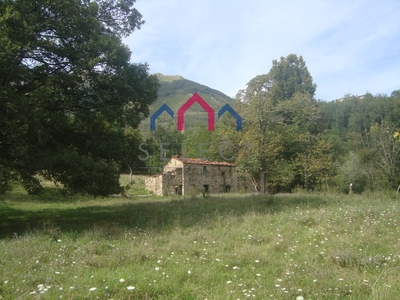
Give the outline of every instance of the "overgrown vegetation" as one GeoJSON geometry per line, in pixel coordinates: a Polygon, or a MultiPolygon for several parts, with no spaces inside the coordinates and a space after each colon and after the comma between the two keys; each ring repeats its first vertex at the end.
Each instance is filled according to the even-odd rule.
{"type": "Polygon", "coordinates": [[[0,299],[92,299],[98,297],[102,299],[242,299],[246,298],[267,299],[295,299],[299,296],[309,299],[396,299],[400,291],[399,205],[394,195],[327,195],[302,192],[272,196],[228,194],[185,198],[158,198],[148,197],[91,199],[81,197],[60,201],[57,197],[44,199],[27,194],[18,186],[4,199],[8,205],[0,202],[0,299]]]}
{"type": "Polygon", "coordinates": [[[43,188],[37,178],[38,174],[61,185],[65,194],[86,194],[102,196],[120,192],[119,175],[122,166],[136,167],[141,162],[137,160],[139,134],[135,130],[142,119],[149,115],[149,105],[156,101],[159,84],[157,77],[149,74],[147,64],[130,63],[130,51],[122,42],[122,38],[129,35],[144,24],[141,14],[134,8],[134,0],[94,0],[80,1],[70,0],[58,1],[36,0],[2,0],[0,4],[0,105],[0,193],[7,191],[12,180],[19,180],[31,194],[41,194],[43,188]]]}
{"type": "Polygon", "coordinates": [[[150,134],[148,126],[141,127],[141,131],[148,139],[150,158],[145,162],[152,172],[159,172],[166,160],[173,155],[182,155],[186,157],[207,158],[213,160],[223,160],[236,163],[241,174],[257,184],[261,193],[267,191],[271,193],[290,192],[298,187],[315,191],[338,191],[349,194],[351,184],[353,193],[361,193],[368,191],[396,190],[400,183],[400,91],[393,91],[391,95],[376,95],[366,94],[362,96],[347,95],[342,99],[330,102],[314,99],[316,87],[302,57],[294,54],[273,61],[272,67],[268,73],[257,76],[249,81],[246,89],[238,92],[234,106],[236,111],[242,118],[242,131],[236,131],[236,121],[229,113],[216,120],[215,131],[208,131],[206,127],[206,114],[203,110],[203,122],[182,132],[176,131],[176,125],[168,126],[161,119],[155,131],[150,134]]]}

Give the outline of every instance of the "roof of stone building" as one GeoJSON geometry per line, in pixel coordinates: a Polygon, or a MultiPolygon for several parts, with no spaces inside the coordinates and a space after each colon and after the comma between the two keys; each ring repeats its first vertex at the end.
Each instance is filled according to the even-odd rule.
{"type": "Polygon", "coordinates": [[[175,156],[173,156],[172,159],[175,159],[183,163],[183,164],[187,164],[206,165],[225,166],[231,166],[233,167],[237,165],[230,163],[227,162],[211,161],[203,159],[193,158],[183,158],[177,155],[175,156]]]}

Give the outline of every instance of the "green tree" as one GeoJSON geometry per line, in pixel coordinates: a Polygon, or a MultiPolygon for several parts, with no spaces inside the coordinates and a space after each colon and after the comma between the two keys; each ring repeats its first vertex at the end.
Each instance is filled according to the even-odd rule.
{"type": "Polygon", "coordinates": [[[352,191],[357,193],[361,193],[367,189],[366,176],[366,171],[358,155],[354,152],[350,151],[338,165],[338,171],[335,177],[335,181],[340,190],[348,194],[350,189],[350,183],[352,186],[352,191]]]}
{"type": "Polygon", "coordinates": [[[400,99],[398,91],[394,91],[390,96],[378,94],[374,96],[368,93],[361,96],[347,95],[340,100],[327,103],[319,102],[326,123],[328,139],[332,142],[334,151],[333,158],[337,167],[335,181],[342,191],[348,191],[349,183],[354,179],[353,191],[358,192],[387,188],[397,188],[399,171],[399,151],[397,141],[393,136],[400,126],[400,99]],[[352,168],[359,177],[350,176],[352,168]]]}
{"type": "Polygon", "coordinates": [[[146,148],[148,152],[148,156],[145,160],[146,165],[150,173],[156,173],[161,172],[166,163],[169,161],[172,156],[177,155],[181,155],[184,150],[183,141],[183,133],[177,130],[176,125],[169,125],[166,123],[162,125],[158,124],[155,131],[149,132],[148,127],[144,131],[148,137],[146,141],[146,148]]]}
{"type": "MultiPolygon", "coordinates": [[[[224,161],[228,162],[233,163],[237,160],[239,152],[239,147],[241,139],[240,131],[236,131],[236,120],[231,114],[226,114],[219,118],[215,125],[215,129],[211,136],[209,141],[210,143],[207,154],[210,159],[218,161],[224,161]]],[[[236,106],[233,108],[238,112],[238,107],[236,106]]]]}
{"type": "Polygon", "coordinates": [[[294,167],[294,179],[291,185],[301,185],[307,190],[311,188],[318,182],[322,180],[326,182],[332,167],[332,154],[331,145],[326,139],[322,138],[323,128],[321,111],[309,94],[305,93],[295,93],[291,99],[280,103],[279,107],[286,128],[283,146],[285,150],[283,156],[287,161],[291,161],[294,167]]]}
{"type": "Polygon", "coordinates": [[[130,52],[120,39],[130,34],[144,23],[140,14],[133,6],[135,0],[56,0],[2,0],[0,4],[0,100],[0,161],[3,179],[14,177],[21,180],[30,193],[40,192],[41,186],[35,175],[41,175],[60,184],[67,193],[86,193],[99,196],[120,192],[118,180],[119,171],[124,160],[124,130],[128,127],[136,128],[142,119],[149,114],[148,106],[157,98],[158,81],[155,76],[149,76],[147,64],[130,64],[130,52]]]}
{"type": "Polygon", "coordinates": [[[146,166],[145,161],[141,160],[138,155],[138,152],[141,142],[142,144],[143,138],[141,135],[139,130],[128,126],[124,132],[124,136],[123,143],[124,141],[123,154],[123,164],[121,170],[124,173],[130,173],[132,179],[132,175],[134,170],[139,173],[144,171],[146,166]]]}
{"type": "Polygon", "coordinates": [[[207,127],[203,124],[197,124],[197,126],[188,129],[184,131],[183,138],[183,147],[184,145],[183,153],[185,157],[190,158],[210,159],[214,156],[210,154],[210,147],[214,131],[209,131],[207,127]]]}
{"type": "Polygon", "coordinates": [[[313,99],[316,89],[316,84],[315,84],[302,57],[294,54],[291,54],[286,57],[281,57],[279,61],[273,59],[273,65],[268,75],[271,95],[274,101],[279,101],[291,99],[296,93],[304,93],[309,95],[313,99]]]}
{"type": "Polygon", "coordinates": [[[265,192],[265,182],[269,182],[264,178],[268,159],[273,157],[273,153],[268,151],[267,145],[271,145],[271,141],[266,139],[267,128],[272,119],[268,116],[274,116],[273,108],[268,94],[270,81],[268,75],[263,74],[256,77],[249,81],[245,90],[241,90],[237,93],[236,98],[239,102],[237,110],[242,119],[242,130],[238,146],[239,150],[237,161],[240,173],[251,181],[257,190],[261,190],[261,192],[265,192]],[[260,187],[260,179],[263,183],[260,187]]]}
{"type": "MultiPolygon", "coordinates": [[[[263,190],[288,191],[298,184],[310,186],[311,177],[314,178],[329,166],[320,166],[323,161],[329,164],[329,154],[325,159],[319,158],[319,164],[313,163],[309,160],[316,157],[310,147],[322,147],[322,143],[316,143],[316,137],[321,131],[321,114],[317,104],[313,99],[316,87],[302,57],[292,54],[278,61],[274,60],[270,73],[257,76],[249,82],[246,90],[239,91],[237,98],[241,103],[239,113],[244,120],[240,151],[238,161],[243,171],[255,182],[259,181],[261,193],[263,190]],[[250,156],[248,153],[246,145],[251,145],[250,156]],[[303,154],[309,153],[307,159],[303,154]],[[313,170],[310,175],[309,170],[313,170]]],[[[323,149],[329,152],[328,144],[324,144],[323,149]]]]}
{"type": "Polygon", "coordinates": [[[391,126],[385,122],[382,122],[382,124],[376,124],[371,127],[370,136],[371,134],[372,147],[376,150],[376,154],[378,158],[376,162],[380,169],[382,170],[384,179],[383,183],[389,188],[396,188],[399,182],[400,168],[400,143],[398,139],[398,134],[393,125],[391,126]]]}

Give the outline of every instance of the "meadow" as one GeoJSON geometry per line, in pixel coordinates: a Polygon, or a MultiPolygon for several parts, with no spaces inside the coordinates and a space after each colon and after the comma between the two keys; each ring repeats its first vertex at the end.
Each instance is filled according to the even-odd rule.
{"type": "Polygon", "coordinates": [[[318,194],[302,192],[270,196],[247,194],[227,194],[193,197],[156,197],[146,194],[142,187],[143,178],[135,177],[136,185],[128,191],[129,198],[113,197],[98,199],[79,196],[64,198],[50,185],[46,187],[46,194],[41,196],[29,196],[18,186],[0,199],[0,299],[246,299],[398,299],[400,292],[400,213],[399,202],[394,195],[380,194],[360,195],[318,194]]]}

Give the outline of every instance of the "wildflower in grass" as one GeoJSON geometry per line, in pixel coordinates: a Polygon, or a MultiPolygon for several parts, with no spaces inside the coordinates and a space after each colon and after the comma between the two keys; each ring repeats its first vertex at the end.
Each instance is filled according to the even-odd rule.
{"type": "Polygon", "coordinates": [[[98,289],[95,287],[93,287],[88,290],[91,292],[92,292],[98,289]]]}
{"type": "Polygon", "coordinates": [[[255,260],[256,263],[259,263],[259,260],[255,260]]]}
{"type": "Polygon", "coordinates": [[[262,275],[260,274],[256,274],[257,277],[260,277],[262,275]]]}
{"type": "Polygon", "coordinates": [[[233,267],[234,270],[238,269],[240,269],[236,266],[233,267]]]}
{"type": "Polygon", "coordinates": [[[230,284],[232,283],[232,281],[228,281],[225,283],[230,284]]]}
{"type": "Polygon", "coordinates": [[[296,297],[296,300],[304,300],[304,297],[303,296],[300,296],[296,297]]]}
{"type": "Polygon", "coordinates": [[[119,282],[123,283],[124,282],[126,281],[122,278],[118,280],[120,281],[119,282]]]}
{"type": "Polygon", "coordinates": [[[130,290],[134,290],[136,288],[133,286],[128,286],[127,289],[130,290]]]}
{"type": "Polygon", "coordinates": [[[158,271],[160,270],[160,267],[155,267],[155,270],[158,271]]]}
{"type": "Polygon", "coordinates": [[[188,270],[188,274],[191,274],[191,270],[188,270]]]}

